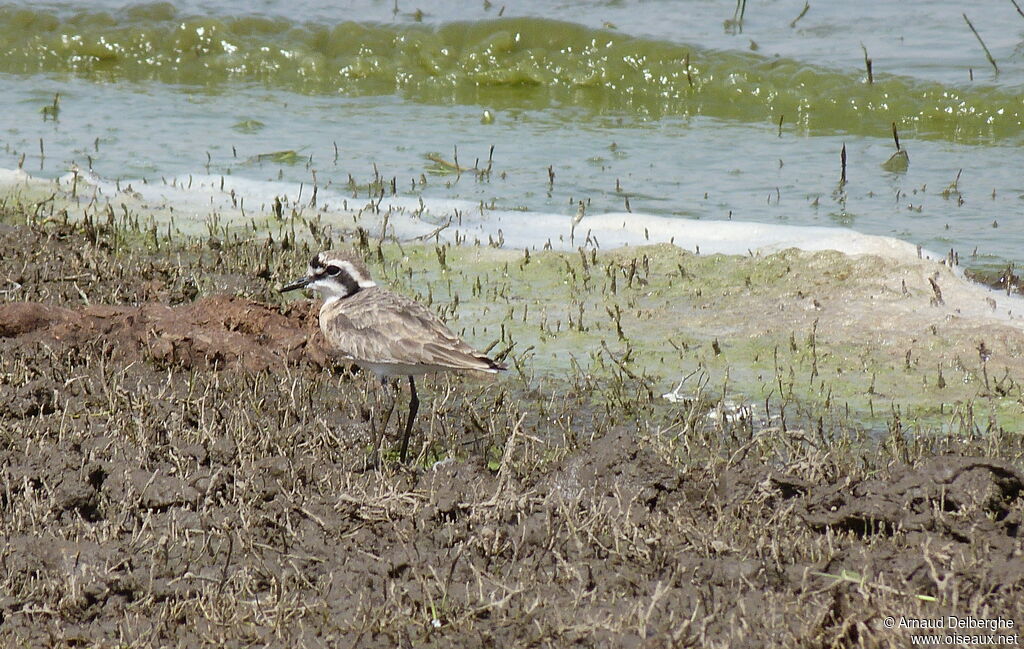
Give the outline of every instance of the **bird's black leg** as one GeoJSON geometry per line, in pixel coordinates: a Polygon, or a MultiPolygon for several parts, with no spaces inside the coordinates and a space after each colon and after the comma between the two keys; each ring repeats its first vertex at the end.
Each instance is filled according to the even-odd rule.
{"type": "Polygon", "coordinates": [[[408,446],[411,434],[413,422],[417,413],[419,404],[413,375],[409,375],[409,382],[411,395],[410,398],[410,409],[400,450],[400,461],[404,464],[407,459],[408,446]]]}
{"type": "Polygon", "coordinates": [[[382,425],[382,430],[386,430],[396,406],[400,393],[400,386],[397,382],[389,386],[389,385],[386,381],[382,381],[382,385],[384,392],[392,397],[382,425]]]}
{"type": "MultiPolygon", "coordinates": [[[[372,450],[364,463],[364,470],[369,470],[379,466],[381,445],[389,423],[397,403],[400,387],[395,384],[389,384],[387,376],[380,377],[382,389],[385,393],[393,395],[390,400],[389,405],[379,429],[375,436],[375,441],[372,450]],[[392,392],[392,388],[398,388],[392,392]]],[[[375,402],[377,406],[381,406],[381,401],[380,390],[376,391],[375,402]]],[[[370,420],[371,432],[373,431],[375,418],[372,410],[370,420]]]]}

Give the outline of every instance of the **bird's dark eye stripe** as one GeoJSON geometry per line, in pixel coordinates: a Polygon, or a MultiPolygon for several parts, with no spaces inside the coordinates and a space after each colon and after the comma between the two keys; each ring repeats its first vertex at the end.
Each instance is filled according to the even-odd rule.
{"type": "Polygon", "coordinates": [[[326,273],[330,276],[336,276],[342,271],[339,267],[335,265],[328,265],[326,268],[326,273]]]}

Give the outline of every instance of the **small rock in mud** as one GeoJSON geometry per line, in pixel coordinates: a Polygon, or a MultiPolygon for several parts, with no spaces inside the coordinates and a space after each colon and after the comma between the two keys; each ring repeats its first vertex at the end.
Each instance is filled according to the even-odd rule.
{"type": "Polygon", "coordinates": [[[51,382],[41,379],[32,379],[20,385],[0,385],[0,415],[14,419],[23,419],[34,416],[50,414],[55,411],[54,394],[51,382]]]}

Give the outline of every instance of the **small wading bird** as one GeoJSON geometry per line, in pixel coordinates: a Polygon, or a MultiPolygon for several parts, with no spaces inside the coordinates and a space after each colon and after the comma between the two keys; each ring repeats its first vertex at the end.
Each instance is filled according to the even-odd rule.
{"type": "Polygon", "coordinates": [[[408,376],[411,394],[409,412],[400,449],[400,461],[405,463],[413,423],[419,404],[414,379],[415,375],[445,371],[476,371],[496,373],[506,367],[473,349],[452,332],[431,310],[412,299],[377,286],[359,257],[353,251],[327,251],[317,254],[309,263],[306,276],[280,288],[281,292],[310,288],[320,293],[324,301],[319,313],[319,325],[329,350],[342,360],[350,361],[375,374],[382,383],[390,376],[408,376]]]}

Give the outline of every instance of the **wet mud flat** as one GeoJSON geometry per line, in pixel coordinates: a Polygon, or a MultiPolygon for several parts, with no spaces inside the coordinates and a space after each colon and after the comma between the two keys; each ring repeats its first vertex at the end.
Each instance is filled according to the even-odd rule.
{"type": "Polygon", "coordinates": [[[9,646],[826,646],[908,646],[909,631],[886,628],[886,618],[931,619],[948,616],[1024,623],[1023,482],[1019,431],[964,423],[929,435],[909,435],[897,426],[878,439],[832,426],[726,417],[710,396],[667,403],[653,378],[624,362],[533,376],[524,366],[523,348],[506,349],[512,369],[500,382],[441,377],[427,382],[415,435],[416,462],[362,471],[369,444],[384,425],[393,443],[406,398],[385,393],[368,378],[333,364],[318,343],[308,300],[282,304],[273,287],[307,261],[312,249],[302,241],[170,241],[79,224],[27,223],[9,213],[0,229],[0,282],[0,348],[0,643],[9,646]]]}

